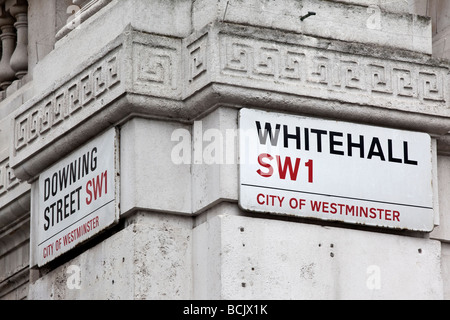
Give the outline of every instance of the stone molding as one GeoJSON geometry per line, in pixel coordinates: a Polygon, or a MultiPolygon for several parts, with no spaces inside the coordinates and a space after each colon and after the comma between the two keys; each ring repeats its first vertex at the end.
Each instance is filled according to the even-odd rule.
{"type": "Polygon", "coordinates": [[[45,92],[20,107],[14,117],[11,166],[19,179],[32,179],[47,166],[85,141],[110,126],[138,114],[150,117],[191,121],[220,105],[269,107],[297,113],[411,129],[438,135],[447,134],[450,123],[449,64],[443,61],[432,59],[428,56],[400,50],[363,46],[254,27],[232,25],[218,22],[210,25],[184,39],[144,33],[128,28],[102,51],[87,61],[82,62],[78,70],[67,76],[45,92]]]}
{"type": "Polygon", "coordinates": [[[233,78],[242,78],[258,88],[269,82],[272,89],[274,84],[278,87],[282,86],[285,90],[295,94],[301,93],[322,96],[322,89],[326,89],[329,93],[329,98],[362,104],[376,104],[375,98],[384,102],[395,99],[398,103],[397,108],[416,112],[430,112],[429,107],[434,106],[445,108],[448,98],[448,93],[445,87],[448,69],[442,68],[432,68],[428,66],[354,55],[287,44],[279,44],[262,40],[257,40],[229,34],[221,34],[219,38],[222,53],[220,57],[221,61],[220,69],[221,77],[226,81],[231,82],[233,78]],[[416,110],[408,110],[411,106],[416,106],[416,110]],[[317,89],[321,92],[316,93],[317,89]]]}
{"type": "Polygon", "coordinates": [[[119,72],[118,58],[113,52],[81,74],[80,74],[57,90],[35,104],[20,118],[16,118],[14,134],[14,139],[15,143],[14,148],[17,152],[27,146],[32,145],[35,140],[44,136],[47,131],[54,130],[58,127],[60,123],[71,118],[78,112],[88,109],[95,109],[100,104],[104,103],[102,97],[120,83],[119,72]]]}
{"type": "Polygon", "coordinates": [[[8,159],[3,160],[5,161],[0,162],[0,197],[10,191],[14,189],[19,183],[18,179],[15,176],[13,171],[10,167],[8,159]]]}
{"type": "MultiPolygon", "coordinates": [[[[18,178],[15,175],[10,165],[9,157],[0,161],[0,225],[9,227],[14,224],[24,216],[27,215],[30,209],[30,192],[29,194],[30,186],[25,182],[20,182],[18,178]]],[[[0,228],[0,236],[2,232],[2,228],[0,228]]]]}

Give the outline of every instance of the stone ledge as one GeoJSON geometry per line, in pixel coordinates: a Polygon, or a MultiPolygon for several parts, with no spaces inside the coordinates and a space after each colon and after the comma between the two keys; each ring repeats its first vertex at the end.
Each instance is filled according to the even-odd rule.
{"type": "MultiPolygon", "coordinates": [[[[220,24],[212,26],[209,30],[204,31],[207,35],[207,39],[200,42],[189,52],[197,52],[197,56],[191,55],[191,68],[197,77],[189,82],[190,86],[196,89],[194,82],[216,82],[291,94],[352,103],[359,105],[368,105],[411,112],[426,113],[436,115],[449,116],[449,93],[445,85],[449,79],[449,67],[437,61],[421,59],[419,62],[410,55],[400,56],[405,52],[388,51],[378,52],[369,48],[357,48],[347,43],[331,41],[264,29],[220,24]]],[[[197,35],[198,39],[206,35],[197,35]]]]}
{"type": "Polygon", "coordinates": [[[14,224],[24,216],[28,215],[30,208],[30,187],[27,183],[19,182],[10,165],[8,157],[5,159],[0,161],[0,235],[4,228],[7,228],[13,224],[14,224]]]}
{"type": "Polygon", "coordinates": [[[400,1],[355,0],[350,1],[310,0],[279,0],[275,1],[239,0],[222,1],[218,0],[196,0],[193,4],[193,25],[196,31],[211,22],[218,21],[281,30],[293,33],[310,35],[316,37],[383,46],[414,51],[428,54],[432,54],[431,19],[407,13],[407,4],[400,1]],[[302,21],[299,18],[311,11],[317,13],[302,21]]]}
{"type": "Polygon", "coordinates": [[[19,179],[28,180],[33,178],[49,165],[106,128],[138,113],[147,117],[193,121],[219,105],[248,106],[290,111],[294,113],[422,131],[437,135],[447,134],[450,123],[450,115],[449,66],[446,62],[408,51],[381,49],[322,39],[272,30],[216,22],[184,39],[144,33],[128,28],[100,52],[86,61],[80,69],[75,70],[43,93],[20,107],[14,117],[13,142],[11,149],[11,166],[19,179]]]}
{"type": "Polygon", "coordinates": [[[1,283],[6,281],[17,272],[23,268],[27,268],[29,264],[30,248],[30,220],[29,216],[25,216],[21,219],[17,219],[14,224],[0,231],[0,286],[1,288],[1,283]]]}
{"type": "Polygon", "coordinates": [[[22,300],[27,298],[28,294],[29,272],[28,266],[23,268],[23,269],[16,271],[15,275],[11,277],[0,283],[0,300],[22,300]]]}

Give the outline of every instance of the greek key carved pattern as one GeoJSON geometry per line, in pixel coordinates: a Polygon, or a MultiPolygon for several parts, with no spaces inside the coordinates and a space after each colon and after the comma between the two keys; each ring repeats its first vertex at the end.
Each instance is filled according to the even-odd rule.
{"type": "Polygon", "coordinates": [[[423,90],[420,94],[424,100],[428,100],[439,101],[445,100],[444,93],[445,83],[444,78],[442,74],[438,74],[423,72],[419,72],[419,81],[423,81],[419,87],[419,88],[423,90]]]}
{"type": "Polygon", "coordinates": [[[370,82],[369,86],[371,87],[373,92],[392,94],[393,90],[392,78],[388,71],[384,66],[380,65],[369,64],[368,66],[370,78],[369,80],[370,82]]]}
{"type": "MultiPolygon", "coordinates": [[[[264,82],[272,87],[283,86],[281,90],[292,92],[302,89],[302,94],[318,94],[319,90],[326,90],[328,96],[358,102],[360,97],[368,97],[374,101],[378,96],[391,103],[401,102],[406,105],[411,103],[423,107],[447,104],[448,94],[446,86],[448,69],[432,66],[351,54],[330,50],[221,33],[216,37],[206,33],[182,48],[181,40],[166,39],[138,42],[133,42],[132,55],[132,77],[128,78],[136,90],[175,99],[187,96],[210,81],[233,81],[232,77],[253,80],[258,85],[264,82]],[[215,51],[219,53],[216,59],[215,51]]],[[[93,65],[39,101],[15,118],[14,127],[14,148],[16,152],[37,141],[81,111],[93,105],[121,82],[119,50],[115,50],[93,65]]]]}
{"type": "Polygon", "coordinates": [[[253,59],[249,60],[253,57],[253,48],[250,46],[243,43],[228,41],[225,45],[225,51],[226,59],[222,59],[222,69],[224,73],[232,73],[234,74],[239,73],[245,75],[252,71],[250,69],[253,64],[253,59]]]}
{"type": "Polygon", "coordinates": [[[175,48],[165,47],[154,47],[139,43],[135,43],[133,60],[135,64],[134,69],[134,78],[135,84],[146,86],[153,86],[161,88],[170,88],[175,91],[178,87],[176,75],[177,66],[175,61],[175,56],[180,53],[175,48]]]}
{"type": "Polygon", "coordinates": [[[294,81],[298,81],[302,80],[302,68],[304,64],[305,56],[304,54],[286,50],[286,54],[283,57],[284,60],[280,62],[282,65],[280,74],[280,78],[294,81]]]}
{"type": "Polygon", "coordinates": [[[221,34],[221,74],[227,76],[246,77],[251,79],[281,83],[293,82],[301,84],[305,87],[323,87],[336,92],[364,92],[368,94],[381,94],[404,99],[416,99],[423,102],[446,102],[445,70],[431,67],[407,63],[353,55],[314,48],[252,39],[226,34],[221,34]]]}
{"type": "Polygon", "coordinates": [[[0,163],[0,196],[2,196],[15,187],[19,184],[19,181],[15,176],[12,169],[10,168],[9,163],[7,160],[0,163]]]}
{"type": "Polygon", "coordinates": [[[207,72],[207,48],[208,34],[206,34],[201,37],[189,45],[187,48],[189,56],[189,64],[188,79],[189,83],[192,83],[198,79],[207,72]]]}
{"type": "Polygon", "coordinates": [[[120,83],[120,72],[118,56],[113,54],[106,57],[88,70],[82,73],[53,93],[49,95],[40,101],[29,110],[15,118],[14,133],[14,142],[15,150],[18,151],[37,139],[42,135],[55,128],[83,108],[90,107],[96,100],[100,98],[108,91],[120,83]]]}

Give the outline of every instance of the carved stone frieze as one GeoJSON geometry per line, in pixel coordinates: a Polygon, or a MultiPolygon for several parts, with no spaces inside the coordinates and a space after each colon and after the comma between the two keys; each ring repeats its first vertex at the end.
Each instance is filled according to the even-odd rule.
{"type": "Polygon", "coordinates": [[[90,137],[76,130],[88,127],[91,136],[129,116],[143,113],[147,116],[192,119],[221,103],[238,105],[251,103],[257,107],[261,98],[266,105],[288,103],[292,112],[305,112],[305,103],[314,102],[307,113],[314,115],[314,107],[320,103],[327,105],[327,109],[317,111],[317,115],[338,118],[342,109],[355,120],[367,122],[368,112],[363,113],[364,107],[379,111],[370,113],[371,118],[404,119],[404,128],[422,126],[425,118],[429,125],[422,130],[432,133],[444,131],[450,118],[449,65],[418,54],[394,50],[390,53],[370,48],[357,48],[346,43],[334,41],[325,43],[311,37],[252,27],[238,27],[224,23],[214,23],[184,39],[138,32],[129,28],[107,48],[89,60],[80,64],[79,71],[69,74],[47,91],[21,107],[15,114],[11,166],[20,179],[30,179],[52,160],[40,164],[37,159],[56,159],[55,150],[49,147],[63,137],[75,145],[69,147],[62,143],[61,156],[90,137]],[[98,126],[99,118],[110,123],[98,126]],[[33,162],[33,166],[24,166],[29,161],[33,162]],[[52,150],[49,156],[45,155],[46,150],[52,150]],[[96,120],[92,120],[94,115],[100,115],[96,120]]]}
{"type": "Polygon", "coordinates": [[[132,83],[133,91],[166,98],[177,99],[181,99],[182,85],[182,75],[181,68],[182,64],[181,57],[181,40],[165,37],[155,36],[151,36],[147,34],[136,33],[132,41],[131,55],[132,66],[132,70],[125,70],[125,72],[132,73],[132,83]]]}
{"type": "Polygon", "coordinates": [[[415,112],[434,113],[437,107],[448,116],[447,107],[449,99],[448,78],[448,68],[378,58],[320,49],[303,46],[251,38],[230,34],[220,34],[220,65],[221,79],[230,83],[237,78],[245,79],[249,86],[264,88],[309,96],[314,96],[360,104],[369,104],[384,108],[397,108],[402,110],[415,112]]]}
{"type": "Polygon", "coordinates": [[[82,73],[69,82],[34,105],[26,112],[16,117],[14,128],[14,139],[15,143],[14,147],[16,152],[32,144],[41,137],[45,136],[48,131],[57,129],[60,124],[72,117],[83,109],[88,109],[95,110],[97,106],[102,104],[101,97],[120,83],[118,58],[114,53],[106,57],[92,67],[87,71],[82,73]]]}

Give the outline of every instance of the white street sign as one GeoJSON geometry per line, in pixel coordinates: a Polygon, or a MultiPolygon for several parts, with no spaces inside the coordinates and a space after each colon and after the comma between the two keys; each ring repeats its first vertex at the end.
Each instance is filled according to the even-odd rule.
{"type": "Polygon", "coordinates": [[[116,187],[117,155],[117,138],[115,129],[110,129],[57,163],[40,175],[38,185],[38,211],[33,217],[33,223],[35,247],[34,251],[38,266],[42,266],[62,255],[116,222],[118,218],[116,187]]]}
{"type": "Polygon", "coordinates": [[[337,221],[356,224],[430,232],[434,225],[432,182],[432,170],[431,137],[427,134],[342,122],[296,116],[246,109],[241,109],[239,118],[240,134],[240,206],[245,210],[337,221]]]}

